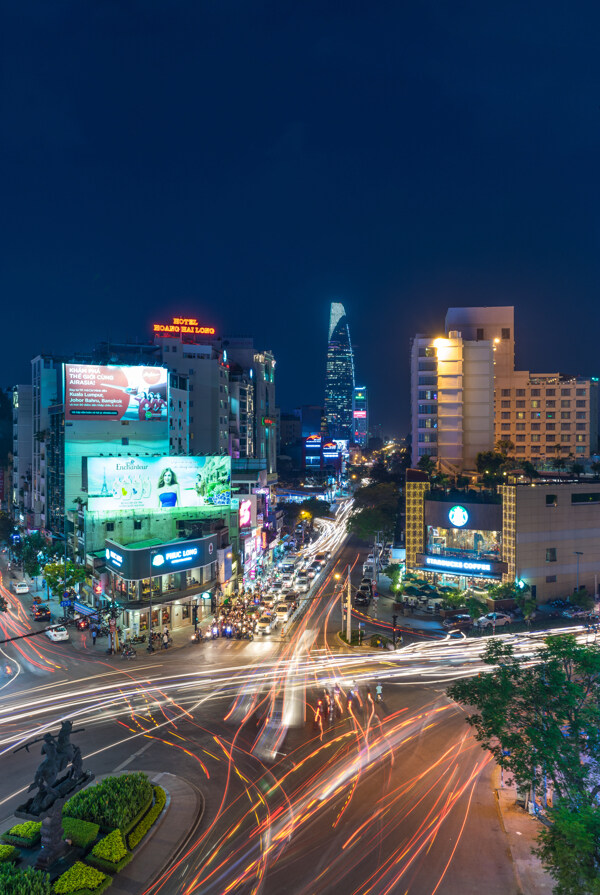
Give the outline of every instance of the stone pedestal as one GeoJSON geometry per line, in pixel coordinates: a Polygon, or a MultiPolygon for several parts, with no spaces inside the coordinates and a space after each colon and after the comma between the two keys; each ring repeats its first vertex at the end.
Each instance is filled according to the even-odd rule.
{"type": "Polygon", "coordinates": [[[37,869],[46,870],[57,860],[65,854],[69,847],[63,838],[62,819],[62,812],[66,799],[62,798],[55,801],[42,823],[41,832],[41,853],[35,865],[37,869]]]}

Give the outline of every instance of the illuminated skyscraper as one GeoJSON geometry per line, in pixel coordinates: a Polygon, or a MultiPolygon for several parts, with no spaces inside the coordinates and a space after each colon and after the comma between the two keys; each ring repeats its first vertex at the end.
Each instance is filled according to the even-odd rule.
{"type": "Polygon", "coordinates": [[[354,363],[349,331],[345,309],[341,303],[333,302],[331,305],[327,357],[325,397],[325,412],[330,438],[353,439],[353,417],[354,363]]]}
{"type": "Polygon", "coordinates": [[[354,443],[363,447],[367,445],[368,439],[368,404],[367,391],[366,387],[355,386],[354,391],[353,424],[353,439],[354,443]]]}

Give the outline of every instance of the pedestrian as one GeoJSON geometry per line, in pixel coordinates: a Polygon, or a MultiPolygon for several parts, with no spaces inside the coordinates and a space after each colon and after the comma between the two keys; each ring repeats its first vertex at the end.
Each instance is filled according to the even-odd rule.
{"type": "Polygon", "coordinates": [[[376,694],[377,702],[382,702],[382,686],[379,682],[376,686],[376,694]]]}
{"type": "Polygon", "coordinates": [[[169,640],[168,629],[163,633],[163,649],[168,649],[169,640]]]}
{"type": "Polygon", "coordinates": [[[97,628],[95,624],[92,624],[90,631],[91,629],[92,642],[94,646],[95,646],[97,635],[97,628]]]}
{"type": "Polygon", "coordinates": [[[168,626],[166,623],[163,628],[163,636],[165,633],[168,637],[169,631],[168,626]]]}

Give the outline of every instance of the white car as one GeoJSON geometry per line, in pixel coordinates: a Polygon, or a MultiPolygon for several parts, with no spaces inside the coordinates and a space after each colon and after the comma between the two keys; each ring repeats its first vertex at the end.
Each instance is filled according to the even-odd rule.
{"type": "Polygon", "coordinates": [[[274,626],[273,618],[269,615],[264,615],[259,618],[257,623],[256,628],[258,634],[270,634],[274,626]]]}
{"type": "Polygon", "coordinates": [[[24,582],[19,582],[15,584],[14,590],[15,594],[26,594],[30,592],[29,586],[24,582]]]}
{"type": "Polygon", "coordinates": [[[281,603],[276,606],[275,613],[276,619],[280,622],[284,623],[288,621],[289,615],[289,606],[285,603],[281,603]]]}
{"type": "Polygon", "coordinates": [[[310,587],[310,581],[306,573],[300,573],[297,578],[295,584],[298,591],[306,593],[310,587]]]}
{"type": "Polygon", "coordinates": [[[64,641],[69,641],[69,634],[67,630],[64,626],[54,628],[48,629],[44,632],[49,639],[55,642],[64,641]]]}
{"type": "Polygon", "coordinates": [[[476,623],[478,627],[487,627],[495,625],[497,628],[512,623],[512,618],[504,613],[496,612],[491,612],[479,618],[476,623]]]}

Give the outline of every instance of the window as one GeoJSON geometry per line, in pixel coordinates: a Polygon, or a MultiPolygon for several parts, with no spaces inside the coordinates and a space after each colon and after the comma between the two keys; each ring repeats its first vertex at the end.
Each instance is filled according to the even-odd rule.
{"type": "Polygon", "coordinates": [[[564,397],[570,397],[571,391],[569,388],[564,388],[562,389],[561,390],[561,396],[564,397]]]}
{"type": "Polygon", "coordinates": [[[122,437],[121,440],[122,446],[126,446],[129,445],[129,438],[127,437],[122,437]]]}
{"type": "Polygon", "coordinates": [[[531,403],[531,407],[534,408],[539,408],[540,406],[540,401],[538,400],[532,400],[531,403]]]}
{"type": "MultiPolygon", "coordinates": [[[[437,379],[435,376],[419,375],[418,384],[421,385],[437,385],[437,379]]],[[[220,391],[222,392],[224,391],[224,387],[220,385],[220,391]]]]}
{"type": "Polygon", "coordinates": [[[519,397],[525,397],[526,393],[526,390],[524,389],[516,389],[516,396],[519,397]]]}
{"type": "Polygon", "coordinates": [[[516,417],[518,420],[522,420],[525,419],[525,412],[521,411],[520,411],[516,413],[516,417]]]}
{"type": "Polygon", "coordinates": [[[586,447],[583,445],[577,445],[576,448],[576,453],[582,453],[582,454],[586,452],[586,447]]]}
{"type": "Polygon", "coordinates": [[[565,443],[566,442],[567,443],[571,441],[571,438],[569,434],[562,434],[561,437],[561,442],[565,443]]]}
{"type": "Polygon", "coordinates": [[[511,393],[511,389],[502,389],[501,392],[501,397],[510,397],[511,393]]]}
{"type": "Polygon", "coordinates": [[[546,403],[546,407],[549,408],[554,408],[556,404],[557,403],[553,400],[547,400],[546,403]]]}
{"type": "Polygon", "coordinates": [[[532,434],[531,437],[531,441],[534,442],[538,442],[541,440],[541,436],[538,434],[532,434]]]}
{"type": "Polygon", "coordinates": [[[502,423],[501,426],[502,431],[510,431],[511,427],[511,424],[509,423],[502,423]]]}
{"type": "Polygon", "coordinates": [[[477,328],[476,333],[476,339],[477,341],[482,340],[484,340],[484,329],[482,328],[477,328]]]}
{"type": "Polygon", "coordinates": [[[580,492],[571,494],[571,504],[593,504],[600,503],[600,492],[580,492]]]}
{"type": "Polygon", "coordinates": [[[557,579],[557,575],[547,575],[545,579],[546,583],[555,583],[557,579]]]}
{"type": "MultiPolygon", "coordinates": [[[[510,408],[511,404],[511,401],[509,400],[505,400],[501,401],[501,407],[504,408],[510,408]]],[[[517,404],[519,403],[518,401],[517,404]]]]}
{"type": "Polygon", "coordinates": [[[525,423],[516,423],[516,430],[518,431],[522,431],[526,429],[526,427],[525,423]]]}
{"type": "Polygon", "coordinates": [[[585,441],[585,436],[583,435],[576,435],[576,440],[579,444],[580,443],[585,441]]]}
{"type": "Polygon", "coordinates": [[[514,437],[516,438],[516,442],[524,442],[526,439],[526,435],[524,434],[518,434],[514,437]]]}
{"type": "Polygon", "coordinates": [[[546,396],[548,397],[552,396],[553,398],[555,395],[555,389],[546,389],[546,396]]]}
{"type": "Polygon", "coordinates": [[[586,423],[576,423],[576,430],[580,431],[582,430],[586,430],[587,426],[586,423]]]}
{"type": "Polygon", "coordinates": [[[516,407],[519,408],[523,408],[526,406],[526,402],[523,400],[517,400],[516,403],[516,407]]]}
{"type": "Polygon", "coordinates": [[[142,528],[142,521],[138,519],[135,519],[134,522],[134,530],[141,530],[142,528]]]}
{"type": "Polygon", "coordinates": [[[535,388],[531,389],[531,396],[534,397],[539,397],[540,395],[540,389],[538,388],[535,388]]]}
{"type": "Polygon", "coordinates": [[[555,442],[556,438],[557,437],[553,434],[547,434],[546,437],[546,441],[549,442],[555,442]]]}
{"type": "Polygon", "coordinates": [[[546,431],[554,431],[556,428],[556,424],[554,423],[546,423],[545,427],[546,431]]]}
{"type": "Polygon", "coordinates": [[[561,431],[569,431],[571,428],[571,424],[569,423],[561,423],[561,431]]]}
{"type": "Polygon", "coordinates": [[[546,548],[546,562],[557,562],[557,552],[556,548],[546,548]]]}
{"type": "Polygon", "coordinates": [[[526,447],[521,445],[516,447],[516,453],[525,453],[526,447]]]}
{"type": "Polygon", "coordinates": [[[534,453],[539,453],[540,451],[540,445],[532,445],[531,448],[531,452],[534,453]]]}
{"type": "Polygon", "coordinates": [[[437,392],[430,390],[423,391],[418,391],[418,400],[437,400],[437,392]]]}
{"type": "Polygon", "coordinates": [[[539,431],[541,428],[541,424],[539,423],[531,423],[531,430],[534,431],[539,431]]]}
{"type": "Polygon", "coordinates": [[[106,525],[106,531],[109,532],[113,532],[115,527],[115,523],[113,522],[107,522],[106,525]]]}
{"type": "Polygon", "coordinates": [[[571,404],[570,400],[561,400],[561,408],[569,408],[571,404]]]}
{"type": "Polygon", "coordinates": [[[576,403],[576,407],[586,407],[586,401],[581,400],[577,400],[576,403]]]}
{"type": "Polygon", "coordinates": [[[546,506],[556,506],[557,504],[557,495],[555,494],[547,494],[545,498],[546,506]]]}
{"type": "Polygon", "coordinates": [[[576,417],[576,419],[585,420],[586,418],[586,414],[585,412],[577,411],[575,415],[576,417]]]}
{"type": "Polygon", "coordinates": [[[555,419],[556,417],[556,413],[552,411],[547,411],[546,414],[546,419],[555,419]]]}
{"type": "Polygon", "coordinates": [[[584,388],[580,388],[576,389],[576,396],[578,396],[585,397],[586,393],[586,389],[584,388]]]}
{"type": "Polygon", "coordinates": [[[561,420],[570,419],[571,415],[569,411],[561,411],[561,420]]]}
{"type": "Polygon", "coordinates": [[[511,414],[509,413],[511,412],[502,412],[501,415],[501,419],[510,419],[511,414]]]}
{"type": "Polygon", "coordinates": [[[541,417],[541,413],[538,411],[532,411],[530,415],[530,418],[533,419],[540,419],[541,417]]]}
{"type": "Polygon", "coordinates": [[[501,331],[501,336],[503,340],[509,340],[510,338],[510,329],[508,328],[502,328],[501,331]]]}

